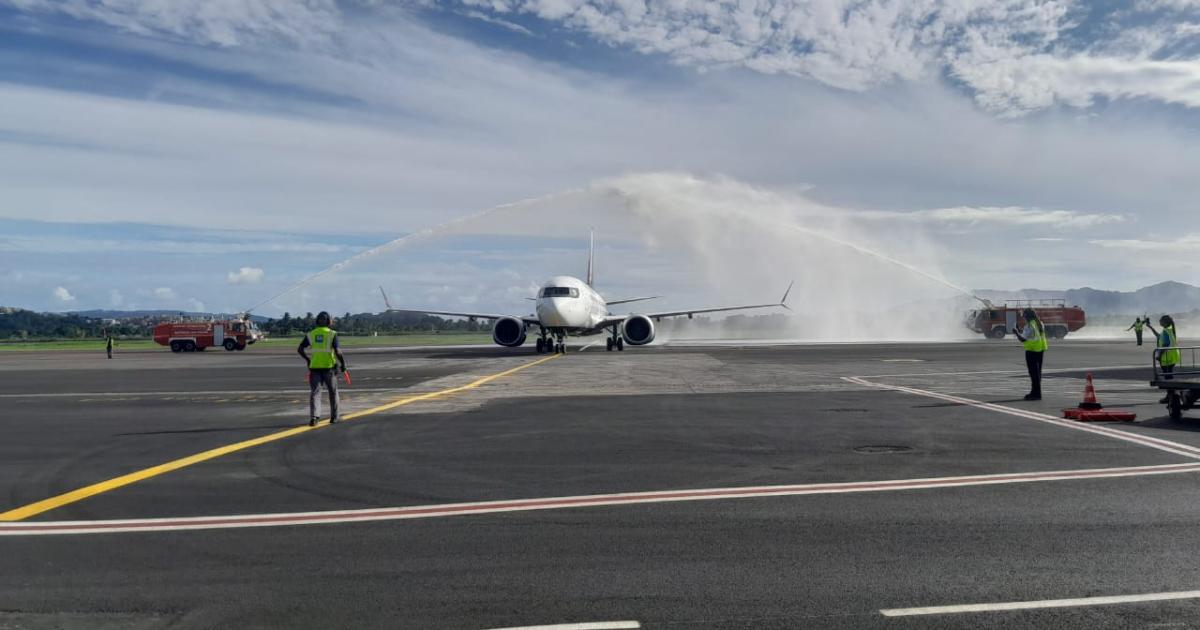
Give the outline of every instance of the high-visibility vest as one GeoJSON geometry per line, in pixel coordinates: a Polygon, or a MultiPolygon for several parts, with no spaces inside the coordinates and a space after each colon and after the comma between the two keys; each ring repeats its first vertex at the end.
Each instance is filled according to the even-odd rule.
{"type": "Polygon", "coordinates": [[[1161,352],[1159,357],[1160,365],[1167,367],[1176,365],[1180,363],[1180,352],[1177,348],[1177,337],[1173,326],[1165,326],[1157,342],[1159,348],[1169,347],[1172,348],[1161,352]]]}
{"type": "Polygon", "coordinates": [[[317,327],[306,334],[312,352],[309,364],[310,369],[329,369],[335,367],[336,359],[333,348],[333,342],[337,333],[327,327],[317,327]]]}
{"type": "Polygon", "coordinates": [[[1143,326],[1144,326],[1143,322],[1140,320],[1136,322],[1135,323],[1133,327],[1134,327],[1135,332],[1140,333],[1143,331],[1143,326]]]}
{"type": "Polygon", "coordinates": [[[1028,322],[1035,335],[1026,339],[1023,344],[1026,351],[1037,352],[1043,352],[1047,350],[1048,344],[1043,324],[1038,319],[1033,319],[1028,322]]]}

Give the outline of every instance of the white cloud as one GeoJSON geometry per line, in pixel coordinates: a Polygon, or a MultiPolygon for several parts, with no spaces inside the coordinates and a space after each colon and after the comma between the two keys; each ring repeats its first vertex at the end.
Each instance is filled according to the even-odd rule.
{"type": "Polygon", "coordinates": [[[29,11],[56,12],[81,20],[93,20],[136,34],[157,34],[222,46],[235,46],[249,41],[278,40],[301,44],[320,44],[328,41],[340,27],[341,17],[335,0],[307,0],[301,3],[290,0],[228,0],[217,2],[209,0],[10,0],[17,8],[29,11]]]}
{"type": "Polygon", "coordinates": [[[535,34],[526,27],[507,20],[500,19],[490,15],[477,11],[467,11],[462,14],[467,17],[493,24],[514,32],[533,37],[535,34]]]}
{"type": "Polygon", "coordinates": [[[109,290],[110,301],[110,305],[114,307],[121,307],[124,303],[124,297],[121,291],[114,289],[109,290]]]}
{"type": "Polygon", "coordinates": [[[1140,11],[1153,11],[1160,10],[1183,11],[1196,9],[1200,9],[1200,0],[1138,0],[1134,6],[1140,11]]]}
{"type": "Polygon", "coordinates": [[[176,292],[171,288],[167,287],[154,288],[153,293],[154,297],[161,300],[174,300],[177,296],[176,292]]]}
{"type": "Polygon", "coordinates": [[[227,277],[228,284],[255,284],[261,281],[264,275],[263,269],[251,267],[241,267],[237,272],[228,272],[227,277]]]}
{"type": "Polygon", "coordinates": [[[1200,233],[1191,233],[1176,239],[1162,240],[1127,239],[1099,239],[1088,241],[1103,248],[1139,251],[1174,252],[1191,252],[1200,251],[1200,233]]]}
{"type": "MultiPolygon", "coordinates": [[[[1154,61],[1143,55],[1189,37],[1167,18],[1142,27],[1121,22],[1112,42],[1099,41],[1084,51],[1064,44],[1065,36],[1096,8],[1073,0],[1007,0],[969,4],[955,0],[834,0],[816,3],[808,0],[709,2],[610,2],[602,0],[462,0],[501,13],[525,11],[587,33],[601,41],[667,57],[679,64],[704,68],[739,66],[766,73],[781,73],[810,78],[844,89],[861,90],[898,81],[926,80],[944,71],[973,89],[980,104],[993,111],[1014,115],[1059,103],[1086,108],[1097,98],[1143,97],[1200,107],[1200,65],[1195,57],[1154,61]],[[1134,55],[1117,57],[1110,54],[1131,44],[1136,30],[1143,39],[1134,55]]],[[[1152,0],[1136,4],[1136,12],[1180,11],[1200,6],[1196,0],[1152,0]]]]}
{"type": "Polygon", "coordinates": [[[68,303],[76,301],[76,297],[72,294],[65,287],[59,286],[53,290],[53,294],[56,300],[63,303],[68,303]]]}
{"type": "MultiPolygon", "coordinates": [[[[1120,238],[1127,224],[1087,219],[1109,215],[1186,225],[1200,191],[1200,146],[1175,118],[1128,115],[1128,110],[1079,119],[1057,111],[999,121],[939,78],[957,68],[997,68],[972,76],[988,107],[1024,110],[1070,97],[1074,103],[1127,88],[1073,84],[1070,67],[1057,85],[1040,85],[1053,63],[1114,59],[1130,61],[1168,43],[1147,38],[1123,51],[1076,50],[1060,40],[1072,21],[1061,3],[1020,2],[960,9],[933,0],[907,4],[867,1],[851,5],[778,2],[762,18],[750,3],[673,3],[703,13],[715,28],[692,42],[660,20],[665,39],[678,38],[678,63],[709,68],[752,67],[761,73],[734,71],[646,78],[614,68],[592,73],[450,37],[392,12],[334,19],[337,36],[324,39],[322,26],[295,43],[260,29],[238,30],[231,46],[195,26],[173,30],[154,21],[127,27],[154,39],[80,28],[90,46],[159,59],[201,72],[148,78],[151,92],[126,98],[0,84],[0,117],[23,134],[0,143],[0,186],[6,196],[0,215],[61,221],[109,220],[243,228],[325,230],[393,236],[515,199],[579,187],[599,177],[666,169],[721,175],[777,192],[810,181],[808,197],[832,206],[904,213],[917,208],[1030,209],[1049,206],[1071,214],[1037,226],[1086,225],[1092,238],[1120,238]],[[776,21],[781,29],[812,30],[820,45],[787,47],[787,32],[772,40],[776,21]],[[870,93],[843,92],[791,76],[804,76],[870,93]],[[721,42],[737,35],[749,42],[741,53],[721,42]],[[236,84],[189,77],[207,74],[242,78],[236,84]],[[823,11],[807,25],[788,22],[823,11]],[[1029,72],[1031,87],[1010,80],[1029,72]],[[178,44],[178,38],[212,45],[178,44]]],[[[113,86],[143,76],[142,68],[40,56],[44,71],[114,76],[113,86]]],[[[0,237],[0,247],[12,251],[116,250],[132,245],[122,239],[16,242],[0,237]]],[[[147,254],[210,250],[249,252],[253,244],[162,240],[147,247],[147,254]]],[[[1069,261],[1076,274],[1125,273],[1109,252],[1091,252],[1092,261],[1069,261]]],[[[162,276],[145,281],[149,287],[164,284],[212,303],[221,289],[162,276]]],[[[990,216],[938,220],[951,227],[1022,225],[990,216]]],[[[537,4],[540,17],[569,19],[586,5],[565,1],[559,9],[537,4]]],[[[1155,66],[1150,73],[1122,70],[1123,81],[1150,81],[1150,98],[1160,90],[1155,66]]],[[[993,236],[998,250],[1031,246],[1025,239],[980,228],[993,236]]],[[[76,283],[57,276],[30,289],[38,301],[50,298],[43,287],[76,283]]],[[[638,28],[653,29],[656,12],[676,10],[655,2],[638,28]]],[[[148,296],[133,284],[120,286],[130,296],[148,296]]],[[[1004,282],[1019,282],[1008,269],[995,269],[1004,282]]],[[[906,228],[936,223],[928,216],[906,228]]]]}
{"type": "Polygon", "coordinates": [[[1066,58],[1040,54],[1001,59],[988,64],[966,65],[956,69],[957,75],[977,89],[977,101],[989,110],[1015,114],[1048,107],[1057,102],[1080,108],[1090,107],[1098,96],[1111,99],[1145,97],[1192,107],[1200,107],[1200,63],[1196,60],[1156,60],[1076,55],[1066,58]]]}
{"type": "Polygon", "coordinates": [[[933,209],[910,212],[864,213],[868,216],[882,218],[912,220],[931,223],[956,224],[963,223],[973,225],[989,224],[1017,226],[1044,226],[1059,229],[1084,229],[1109,224],[1125,222],[1126,218],[1122,216],[1113,214],[1084,213],[1064,210],[1046,210],[1034,208],[1010,207],[977,207],[961,206],[956,207],[933,209]]]}
{"type": "MultiPolygon", "coordinates": [[[[37,14],[57,13],[99,22],[130,33],[190,41],[217,47],[292,48],[341,61],[347,81],[389,65],[379,55],[396,51],[395,42],[371,29],[371,24],[398,32],[408,30],[406,6],[443,8],[529,35],[537,34],[505,17],[524,12],[588,35],[607,44],[665,56],[677,64],[701,68],[744,67],[758,72],[804,77],[843,89],[860,91],[898,82],[926,82],[947,74],[969,87],[984,108],[1006,114],[1018,114],[1059,104],[1086,108],[1097,98],[1147,98],[1194,107],[1200,106],[1200,66],[1194,52],[1186,57],[1160,58],[1151,55],[1170,45],[1189,41],[1192,34],[1178,23],[1178,13],[1198,8],[1198,0],[1141,0],[1129,8],[1100,9],[1079,0],[997,0],[980,4],[955,0],[734,0],[727,2],[613,2],[609,0],[462,0],[447,5],[411,0],[397,8],[372,4],[356,8],[357,17],[344,15],[335,0],[317,0],[302,3],[285,0],[228,0],[218,3],[201,0],[10,0],[20,9],[37,14]],[[1073,28],[1087,20],[1110,19],[1115,25],[1086,44],[1072,43],[1073,28]]],[[[375,83],[377,93],[393,91],[387,81],[375,83]]]]}

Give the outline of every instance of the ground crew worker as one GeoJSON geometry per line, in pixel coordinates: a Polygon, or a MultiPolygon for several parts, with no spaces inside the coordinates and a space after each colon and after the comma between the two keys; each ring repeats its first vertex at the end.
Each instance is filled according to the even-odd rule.
{"type": "Polygon", "coordinates": [[[310,417],[309,426],[315,426],[320,414],[320,403],[319,396],[321,386],[323,383],[328,393],[330,408],[330,423],[336,423],[338,419],[338,404],[337,367],[344,373],[346,369],[346,361],[340,350],[336,332],[331,329],[331,318],[328,312],[322,311],[316,317],[316,327],[307,333],[299,346],[297,351],[305,360],[309,368],[310,395],[309,400],[310,417]],[[312,349],[311,358],[304,350],[312,349]]]}
{"type": "MultiPolygon", "coordinates": [[[[1151,332],[1155,335],[1158,358],[1163,380],[1172,380],[1174,372],[1180,361],[1180,355],[1174,321],[1169,315],[1164,315],[1158,320],[1163,329],[1161,333],[1147,322],[1151,332]]],[[[1164,397],[1159,403],[1166,403],[1169,397],[1164,397]]]]}
{"type": "Polygon", "coordinates": [[[1142,318],[1137,318],[1135,321],[1127,330],[1134,330],[1136,335],[1137,345],[1140,346],[1143,344],[1143,325],[1149,323],[1148,317],[1144,322],[1142,318]]]}
{"type": "Polygon", "coordinates": [[[114,340],[111,335],[107,335],[106,342],[106,348],[107,358],[111,360],[113,358],[114,340]]]}
{"type": "Polygon", "coordinates": [[[1014,328],[1013,332],[1023,344],[1028,372],[1031,380],[1031,392],[1024,397],[1025,400],[1042,400],[1041,383],[1044,354],[1048,347],[1045,329],[1043,324],[1032,309],[1026,309],[1022,312],[1026,322],[1024,330],[1019,332],[1014,328]]]}

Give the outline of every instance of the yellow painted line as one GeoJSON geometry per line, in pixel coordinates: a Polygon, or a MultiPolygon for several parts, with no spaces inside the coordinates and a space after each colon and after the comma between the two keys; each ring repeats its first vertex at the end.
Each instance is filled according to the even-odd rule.
{"type": "MultiPolygon", "coordinates": [[[[323,420],[313,427],[305,425],[217,448],[110,479],[1,513],[0,521],[18,521],[125,486],[228,454],[283,439],[328,426],[328,420],[323,420]]],[[[464,385],[400,399],[393,402],[343,416],[343,422],[376,414],[416,402],[450,395],[473,389],[490,382],[529,368],[561,356],[555,354],[494,374],[480,378],[464,385]]]]}

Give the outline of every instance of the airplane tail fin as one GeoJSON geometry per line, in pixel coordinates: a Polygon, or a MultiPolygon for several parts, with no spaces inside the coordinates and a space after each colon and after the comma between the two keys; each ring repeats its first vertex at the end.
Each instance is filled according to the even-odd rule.
{"type": "Polygon", "coordinates": [[[589,231],[589,248],[587,268],[586,279],[587,286],[594,286],[594,230],[589,231]]]}
{"type": "Polygon", "coordinates": [[[394,310],[390,303],[390,302],[382,286],[380,286],[379,289],[383,298],[386,307],[388,311],[394,310]]]}

